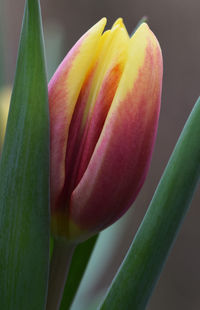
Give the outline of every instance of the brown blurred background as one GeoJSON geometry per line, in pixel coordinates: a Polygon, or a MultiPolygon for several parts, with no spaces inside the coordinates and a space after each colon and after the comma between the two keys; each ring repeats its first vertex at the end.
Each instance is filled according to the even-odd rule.
{"type": "MultiPolygon", "coordinates": [[[[115,258],[115,262],[109,266],[109,276],[102,278],[96,289],[104,287],[110,280],[126,250],[142,218],[166,164],[189,113],[200,92],[200,0],[170,0],[166,1],[156,0],[103,0],[99,1],[91,0],[58,0],[41,0],[43,18],[46,28],[48,24],[55,25],[59,36],[63,36],[62,51],[62,57],[78,38],[92,25],[99,19],[105,15],[108,19],[108,27],[120,16],[123,17],[128,30],[131,33],[140,18],[146,15],[149,20],[149,25],[159,39],[162,48],[164,61],[164,72],[162,106],[157,140],[150,172],[144,187],[134,205],[134,213],[130,211],[129,222],[126,231],[126,240],[122,242],[115,258]]],[[[155,291],[147,308],[149,310],[200,310],[200,207],[200,193],[198,189],[188,214],[181,229],[173,249],[155,291]]],[[[12,84],[15,66],[18,42],[23,11],[24,0],[1,0],[0,9],[4,19],[4,50],[6,58],[6,80],[12,84]]]]}

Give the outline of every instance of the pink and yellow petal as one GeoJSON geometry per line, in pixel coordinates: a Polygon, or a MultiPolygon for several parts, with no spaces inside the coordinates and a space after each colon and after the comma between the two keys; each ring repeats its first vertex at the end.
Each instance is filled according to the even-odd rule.
{"type": "Polygon", "coordinates": [[[51,153],[51,194],[52,208],[54,208],[60,192],[61,192],[65,178],[65,161],[67,141],[68,133],[71,120],[78,96],[85,79],[94,61],[98,48],[101,35],[106,23],[106,19],[104,18],[91,28],[75,45],[65,58],[50,81],[49,86],[49,96],[50,118],[51,153]]]}
{"type": "Polygon", "coordinates": [[[101,132],[106,116],[111,104],[119,82],[127,57],[127,50],[129,38],[125,28],[121,20],[113,26],[113,28],[102,35],[101,42],[101,47],[99,50],[98,56],[94,65],[82,88],[75,108],[70,126],[66,157],[66,176],[65,187],[63,192],[63,196],[69,196],[84,172],[91,156],[92,152],[101,132]]]}
{"type": "Polygon", "coordinates": [[[78,185],[72,193],[69,212],[72,225],[75,224],[83,229],[96,230],[102,229],[109,225],[122,215],[133,202],[143,183],[149,166],[157,127],[160,104],[160,100],[162,77],[162,57],[159,45],[155,37],[146,24],[142,24],[136,32],[130,42],[128,59],[118,87],[102,131],[88,166],[83,176],[78,185]]]}
{"type": "Polygon", "coordinates": [[[117,88],[120,80],[123,69],[123,65],[120,63],[118,63],[110,69],[110,70],[106,75],[103,82],[94,106],[90,119],[88,120],[87,129],[85,132],[85,136],[82,143],[83,144],[81,157],[79,163],[79,171],[78,171],[76,184],[78,184],[82,177],[87,167],[97,142],[99,138],[107,116],[109,110],[111,105],[117,88]]]}
{"type": "Polygon", "coordinates": [[[65,181],[62,193],[61,192],[59,204],[63,206],[63,209],[67,209],[69,200],[76,178],[79,160],[80,154],[80,147],[84,132],[82,129],[82,120],[84,113],[85,107],[87,103],[93,75],[95,70],[92,70],[87,77],[83,85],[78,98],[71,121],[69,129],[68,137],[66,154],[65,161],[66,172],[65,177],[65,181]]]}

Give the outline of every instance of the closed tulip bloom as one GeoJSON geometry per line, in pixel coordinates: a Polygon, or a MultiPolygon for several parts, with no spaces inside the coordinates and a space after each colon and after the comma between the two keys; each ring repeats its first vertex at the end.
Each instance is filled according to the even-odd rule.
{"type": "Polygon", "coordinates": [[[107,20],[103,18],[84,35],[78,41],[63,60],[49,83],[51,166],[51,220],[52,232],[55,236],[73,240],[82,240],[103,229],[117,220],[132,205],[144,182],[149,167],[156,134],[159,115],[162,80],[162,55],[158,41],[145,22],[141,25],[130,39],[121,18],[117,20],[111,29],[102,33],[107,20]]]}

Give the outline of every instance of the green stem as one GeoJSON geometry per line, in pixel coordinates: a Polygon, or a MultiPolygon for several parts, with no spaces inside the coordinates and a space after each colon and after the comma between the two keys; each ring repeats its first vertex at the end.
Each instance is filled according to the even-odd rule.
{"type": "Polygon", "coordinates": [[[54,243],[53,255],[52,256],[50,268],[49,283],[48,290],[47,305],[46,310],[59,310],[60,305],[64,288],[69,268],[71,261],[72,256],[75,248],[75,244],[70,244],[59,240],[55,240],[54,243]]]}

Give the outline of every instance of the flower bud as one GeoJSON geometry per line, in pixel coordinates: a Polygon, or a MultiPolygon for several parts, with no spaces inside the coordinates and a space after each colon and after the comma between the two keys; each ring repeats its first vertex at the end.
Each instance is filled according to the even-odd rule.
{"type": "Polygon", "coordinates": [[[63,60],[49,83],[51,170],[50,182],[51,186],[51,197],[52,231],[55,236],[69,239],[82,240],[103,229],[117,220],[132,205],[144,182],[149,167],[157,129],[160,106],[163,67],[161,50],[158,41],[145,22],[141,25],[130,39],[122,20],[118,19],[111,29],[102,33],[107,20],[103,18],[84,35],[78,41],[63,60]]]}

